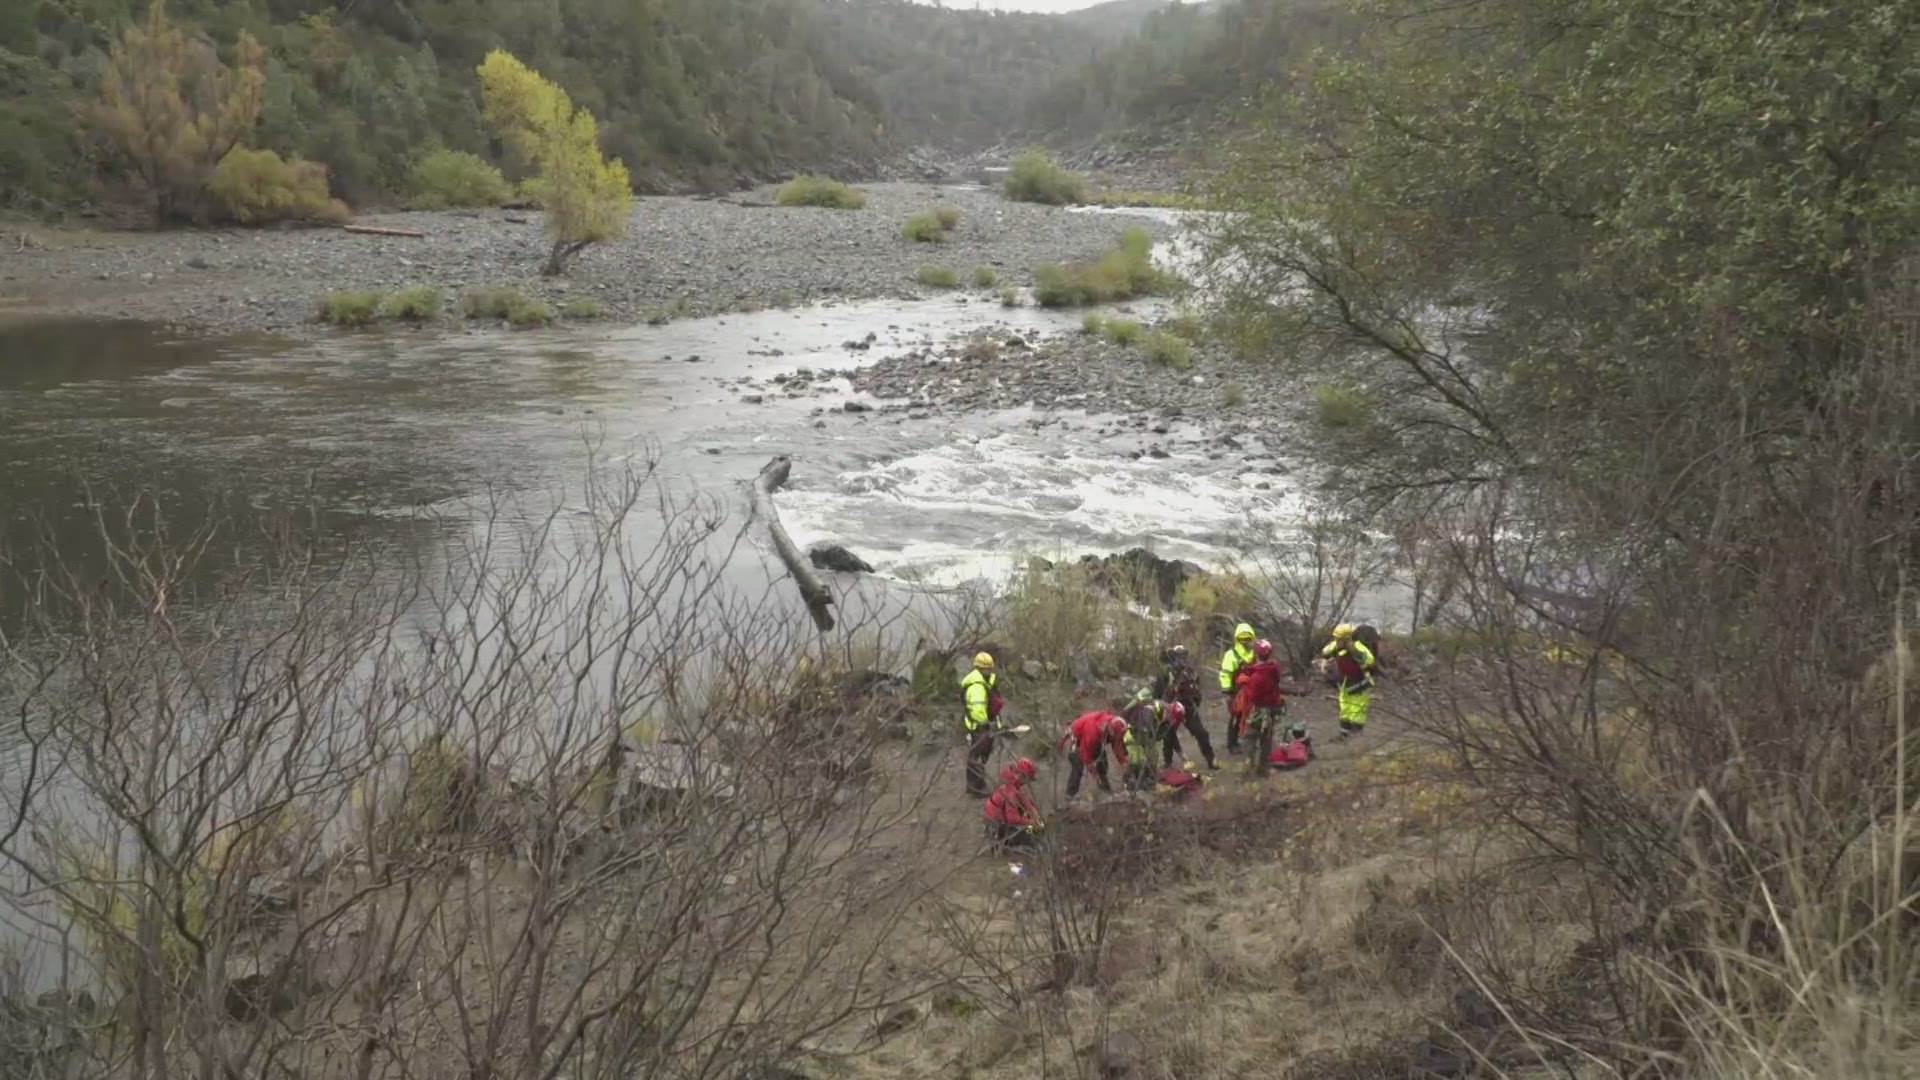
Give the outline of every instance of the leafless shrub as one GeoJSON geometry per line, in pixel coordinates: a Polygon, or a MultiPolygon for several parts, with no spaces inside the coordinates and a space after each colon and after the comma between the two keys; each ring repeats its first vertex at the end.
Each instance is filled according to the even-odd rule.
{"type": "Polygon", "coordinates": [[[1276,627],[1267,632],[1292,660],[1294,673],[1304,672],[1319,653],[1332,626],[1348,619],[1365,593],[1387,581],[1394,559],[1392,545],[1370,534],[1362,521],[1323,505],[1292,529],[1271,528],[1254,543],[1239,572],[1259,592],[1259,605],[1276,627]]]}
{"type": "Polygon", "coordinates": [[[793,661],[814,652],[824,665],[847,644],[813,646],[777,581],[756,596],[735,578],[741,533],[724,506],[676,496],[645,471],[592,480],[583,514],[498,501],[425,561],[380,548],[326,561],[292,538],[262,565],[225,567],[214,591],[188,594],[223,537],[214,526],[188,537],[108,530],[112,588],[56,571],[42,580],[30,625],[4,642],[9,711],[27,742],[22,767],[0,775],[13,824],[0,849],[19,884],[12,905],[41,924],[40,961],[108,998],[114,1022],[93,1025],[65,1058],[63,1077],[570,1078],[738,1076],[802,1057],[817,1039],[927,988],[884,971],[904,915],[923,890],[918,781],[873,770],[889,735],[857,695],[833,713],[786,708],[813,691],[793,661]]]}

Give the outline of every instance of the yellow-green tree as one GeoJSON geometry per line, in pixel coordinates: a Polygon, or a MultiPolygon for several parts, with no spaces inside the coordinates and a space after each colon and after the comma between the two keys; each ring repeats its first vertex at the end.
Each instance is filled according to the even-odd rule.
{"type": "Polygon", "coordinates": [[[94,118],[97,129],[128,164],[152,200],[156,217],[161,221],[200,216],[207,207],[208,185],[214,167],[252,131],[259,117],[264,85],[264,50],[250,34],[241,33],[232,66],[223,63],[209,42],[189,36],[168,18],[163,0],[152,0],[144,24],[128,27],[111,49],[94,118]]]}
{"type": "Polygon", "coordinates": [[[598,144],[596,120],[588,110],[575,107],[566,92],[503,50],[494,50],[478,67],[486,118],[536,171],[529,185],[543,208],[553,245],[544,273],[551,275],[563,273],[566,261],[588,244],[624,234],[633,197],[625,163],[602,155],[598,144]]]}

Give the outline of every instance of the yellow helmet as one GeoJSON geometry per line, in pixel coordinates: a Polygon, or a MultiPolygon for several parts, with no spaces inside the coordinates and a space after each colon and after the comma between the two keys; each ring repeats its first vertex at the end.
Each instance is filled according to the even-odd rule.
{"type": "Polygon", "coordinates": [[[992,669],[996,666],[993,656],[986,652],[981,652],[976,654],[973,659],[973,663],[976,668],[985,669],[992,669]]]}
{"type": "Polygon", "coordinates": [[[1344,639],[1351,638],[1355,632],[1355,625],[1348,623],[1343,623],[1336,626],[1333,631],[1333,635],[1335,639],[1344,639]]]}

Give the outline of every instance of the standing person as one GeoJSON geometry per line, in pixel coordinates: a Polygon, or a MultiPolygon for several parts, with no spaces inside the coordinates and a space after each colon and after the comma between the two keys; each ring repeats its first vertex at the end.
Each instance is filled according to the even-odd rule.
{"type": "MultiPolygon", "coordinates": [[[[1185,726],[1191,732],[1203,755],[1208,769],[1218,771],[1218,766],[1209,735],[1201,719],[1201,692],[1199,678],[1184,645],[1173,645],[1165,653],[1165,667],[1153,684],[1152,695],[1160,701],[1180,704],[1183,708],[1185,726]]],[[[1163,742],[1164,765],[1170,767],[1177,756],[1182,753],[1177,726],[1168,729],[1166,738],[1163,742]]]]}
{"type": "Polygon", "coordinates": [[[1341,735],[1343,739],[1362,732],[1366,724],[1371,692],[1377,671],[1375,655],[1367,646],[1356,639],[1356,626],[1344,623],[1335,627],[1332,640],[1323,648],[1322,655],[1331,661],[1331,675],[1338,689],[1338,695],[1341,735]]]}
{"type": "Polygon", "coordinates": [[[1126,739],[1128,732],[1126,721],[1111,710],[1101,709],[1084,712],[1072,722],[1058,745],[1064,749],[1071,745],[1073,752],[1067,794],[1069,799],[1076,797],[1084,775],[1090,769],[1094,770],[1100,790],[1112,793],[1105,750],[1110,750],[1117,764],[1124,770],[1127,763],[1126,739]]]}
{"type": "Polygon", "coordinates": [[[983,812],[990,840],[1004,848],[1024,847],[1033,843],[1040,826],[1038,809],[1025,785],[1037,776],[1037,767],[1031,759],[1023,757],[1001,770],[1001,784],[983,802],[983,812]]]}
{"type": "Polygon", "coordinates": [[[1226,702],[1229,714],[1227,752],[1236,754],[1239,749],[1240,735],[1246,719],[1244,702],[1238,694],[1235,678],[1241,667],[1254,661],[1252,646],[1257,636],[1253,627],[1248,623],[1242,622],[1236,626],[1231,644],[1222,657],[1219,670],[1219,684],[1222,698],[1226,702]]]}
{"type": "Polygon", "coordinates": [[[1274,734],[1279,727],[1286,707],[1283,691],[1281,666],[1273,656],[1273,646],[1267,639],[1258,639],[1253,644],[1254,661],[1240,668],[1235,680],[1240,692],[1245,696],[1248,716],[1252,731],[1251,748],[1254,755],[1250,770],[1256,774],[1265,773],[1270,762],[1274,734]]]}
{"type": "Polygon", "coordinates": [[[993,655],[982,651],[974,657],[972,668],[961,680],[964,708],[964,722],[968,740],[966,767],[966,790],[969,797],[984,798],[988,796],[986,768],[993,751],[1003,701],[997,691],[997,677],[993,655]]]}

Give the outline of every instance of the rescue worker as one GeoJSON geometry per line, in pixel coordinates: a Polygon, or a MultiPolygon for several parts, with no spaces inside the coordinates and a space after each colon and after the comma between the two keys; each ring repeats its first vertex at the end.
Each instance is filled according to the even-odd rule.
{"type": "Polygon", "coordinates": [[[1235,677],[1236,688],[1244,695],[1247,707],[1247,718],[1252,734],[1250,750],[1255,754],[1250,770],[1256,774],[1265,772],[1270,762],[1274,734],[1279,727],[1286,707],[1283,691],[1281,666],[1274,657],[1271,641],[1259,639],[1253,643],[1253,661],[1241,667],[1235,677]]]}
{"type": "Polygon", "coordinates": [[[1222,697],[1229,711],[1227,752],[1238,753],[1241,730],[1245,722],[1244,709],[1237,705],[1237,689],[1234,679],[1240,668],[1254,660],[1252,645],[1257,636],[1252,625],[1242,622],[1236,626],[1231,644],[1223,654],[1219,669],[1219,685],[1222,697]]]}
{"type": "Polygon", "coordinates": [[[993,751],[1003,702],[997,691],[997,677],[993,655],[982,651],[974,657],[972,669],[961,679],[964,707],[964,721],[968,742],[966,765],[966,790],[969,797],[984,798],[988,796],[986,769],[993,751]]]}
{"type": "Polygon", "coordinates": [[[1366,645],[1357,640],[1355,625],[1344,623],[1335,627],[1332,640],[1323,648],[1322,655],[1330,661],[1330,675],[1337,688],[1342,739],[1361,733],[1366,723],[1371,691],[1377,671],[1375,655],[1366,645]]]}
{"type": "MultiPolygon", "coordinates": [[[[1173,645],[1164,655],[1165,666],[1152,685],[1152,696],[1163,702],[1180,704],[1183,708],[1185,727],[1191,732],[1203,755],[1209,770],[1219,770],[1210,738],[1201,718],[1201,692],[1199,678],[1184,645],[1173,645]]],[[[1167,730],[1163,743],[1163,765],[1169,767],[1183,754],[1177,725],[1167,730]]]]}
{"type": "Polygon", "coordinates": [[[1029,846],[1035,841],[1041,825],[1038,808],[1024,785],[1036,777],[1038,768],[1031,759],[1023,757],[1003,768],[1000,774],[1001,784],[984,800],[983,809],[989,840],[1002,847],[1013,848],[1029,846]]]}
{"type": "Polygon", "coordinates": [[[1059,743],[1062,750],[1072,746],[1073,752],[1067,794],[1069,799],[1076,797],[1085,773],[1090,769],[1095,771],[1099,788],[1105,792],[1112,793],[1105,750],[1110,750],[1116,762],[1124,769],[1127,763],[1127,725],[1125,720],[1108,708],[1083,713],[1073,721],[1059,743]]]}
{"type": "Polygon", "coordinates": [[[1130,729],[1148,749],[1157,744],[1162,748],[1163,766],[1170,767],[1179,748],[1178,732],[1192,714],[1181,701],[1162,699],[1153,688],[1142,688],[1122,715],[1130,729]]]}

